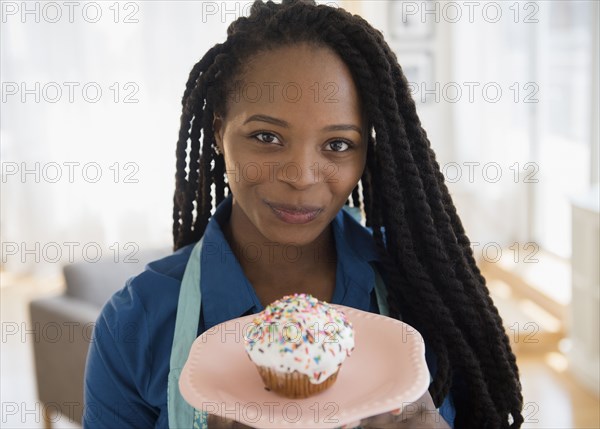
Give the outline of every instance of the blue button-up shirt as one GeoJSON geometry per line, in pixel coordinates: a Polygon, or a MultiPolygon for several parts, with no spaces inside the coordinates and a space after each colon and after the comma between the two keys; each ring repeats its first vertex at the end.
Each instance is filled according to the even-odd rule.
{"type": "MultiPolygon", "coordinates": [[[[87,360],[84,391],[84,409],[83,424],[85,428],[168,427],[167,402],[167,381],[180,286],[193,246],[191,244],[162,259],[149,263],[144,272],[128,280],[124,287],[113,295],[103,308],[97,320],[87,360]]],[[[222,227],[228,220],[231,213],[232,197],[228,196],[216,209],[205,230],[201,264],[201,282],[202,304],[198,335],[217,324],[239,317],[260,312],[263,307],[223,234],[222,227]]],[[[379,261],[376,247],[370,230],[362,226],[348,210],[341,209],[332,222],[337,258],[336,282],[332,302],[379,314],[374,288],[375,278],[370,262],[379,261]]],[[[452,422],[454,418],[453,409],[447,400],[440,410],[445,419],[452,422]]],[[[431,371],[433,363],[428,353],[427,358],[431,371]]]]}

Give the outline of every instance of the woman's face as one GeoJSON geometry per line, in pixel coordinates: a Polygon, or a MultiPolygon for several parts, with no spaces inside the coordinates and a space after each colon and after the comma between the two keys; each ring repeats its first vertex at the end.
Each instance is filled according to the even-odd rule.
{"type": "Polygon", "coordinates": [[[317,48],[303,44],[269,51],[257,55],[247,67],[244,78],[228,95],[226,118],[214,117],[215,136],[220,152],[224,155],[228,182],[234,198],[233,209],[239,211],[235,216],[243,216],[244,224],[252,226],[270,242],[308,245],[320,235],[343,206],[360,179],[365,168],[367,144],[366,125],[362,116],[358,93],[349,70],[336,53],[326,48],[317,48]]]}

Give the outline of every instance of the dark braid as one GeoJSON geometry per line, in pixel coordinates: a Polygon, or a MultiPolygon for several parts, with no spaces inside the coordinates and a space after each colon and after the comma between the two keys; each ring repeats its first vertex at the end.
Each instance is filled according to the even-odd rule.
{"type": "MultiPolygon", "coordinates": [[[[430,143],[416,113],[416,108],[408,90],[408,84],[402,85],[404,77],[398,67],[395,74],[397,91],[404,97],[399,105],[403,107],[402,114],[413,136],[409,141],[416,141],[420,137],[427,145],[412,145],[418,164],[425,167],[421,170],[428,190],[428,201],[433,210],[439,232],[449,246],[451,264],[457,268],[457,276],[452,278],[452,283],[461,290],[461,294],[446,294],[446,299],[451,299],[455,296],[461,297],[467,295],[470,302],[459,303],[462,309],[481,308],[488,312],[487,317],[473,319],[476,314],[466,317],[466,323],[470,323],[474,320],[485,324],[485,328],[480,331],[475,331],[480,342],[489,337],[500,337],[503,341],[490,343],[490,348],[484,348],[484,359],[490,361],[490,367],[497,369],[489,376],[493,378],[490,384],[497,387],[491,393],[496,395],[495,402],[501,405],[498,412],[505,410],[514,411],[509,405],[512,401],[522,408],[522,397],[519,391],[511,392],[510,385],[504,377],[507,371],[512,371],[518,375],[516,360],[510,349],[508,339],[503,330],[501,318],[491,300],[487,288],[478,287],[478,284],[485,284],[485,280],[481,275],[472,256],[471,246],[458,217],[434,154],[430,147],[430,143]]],[[[458,316],[467,314],[459,311],[458,316]]],[[[390,51],[387,55],[394,56],[390,51]]]]}
{"type": "Polygon", "coordinates": [[[245,71],[243,64],[258,53],[303,42],[333,49],[348,67],[356,84],[368,127],[367,163],[360,181],[348,197],[346,204],[363,209],[380,255],[380,268],[386,280],[390,315],[410,323],[421,333],[436,358],[437,370],[429,390],[436,406],[452,391],[457,412],[455,422],[456,428],[519,428],[523,421],[522,413],[523,402],[518,368],[500,317],[473,256],[472,250],[425,131],[421,126],[408,84],[396,57],[379,31],[362,18],[340,9],[305,1],[285,0],[281,3],[255,1],[248,17],[240,17],[228,27],[226,41],[211,48],[191,70],[182,101],[183,107],[177,150],[177,165],[173,218],[174,249],[200,240],[214,209],[229,193],[223,156],[217,155],[212,123],[214,115],[226,116],[228,96],[245,71]]]}

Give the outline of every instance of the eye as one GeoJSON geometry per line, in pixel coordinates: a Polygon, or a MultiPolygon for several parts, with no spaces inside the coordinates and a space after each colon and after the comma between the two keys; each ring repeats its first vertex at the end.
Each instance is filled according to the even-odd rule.
{"type": "Polygon", "coordinates": [[[350,149],[353,145],[349,142],[345,140],[335,140],[326,144],[331,148],[330,151],[337,152],[344,152],[350,149]]]}
{"type": "Polygon", "coordinates": [[[278,139],[276,135],[268,132],[261,132],[251,135],[251,137],[256,139],[263,143],[268,144],[269,144],[273,143],[275,139],[278,139]]]}

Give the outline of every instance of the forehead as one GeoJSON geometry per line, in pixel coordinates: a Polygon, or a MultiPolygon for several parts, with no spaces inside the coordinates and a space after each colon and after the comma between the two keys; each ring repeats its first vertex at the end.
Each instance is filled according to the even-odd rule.
{"type": "Polygon", "coordinates": [[[272,114],[277,117],[288,116],[290,120],[299,116],[320,122],[329,122],[342,119],[353,120],[359,124],[361,108],[358,91],[349,69],[340,57],[330,48],[305,44],[300,44],[266,51],[252,57],[244,66],[243,76],[236,83],[228,95],[228,116],[250,115],[256,113],[272,114]]]}

